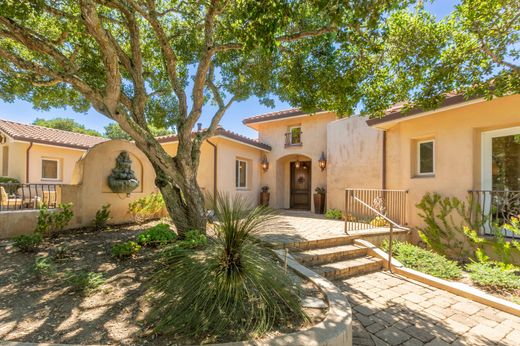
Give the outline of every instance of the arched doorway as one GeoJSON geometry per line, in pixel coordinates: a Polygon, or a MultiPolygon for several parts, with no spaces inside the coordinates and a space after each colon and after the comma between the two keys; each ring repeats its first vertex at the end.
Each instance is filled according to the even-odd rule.
{"type": "Polygon", "coordinates": [[[277,169],[276,176],[276,207],[303,210],[311,210],[312,204],[311,200],[312,192],[312,160],[307,155],[292,154],[283,157],[277,160],[276,169],[277,169]]]}

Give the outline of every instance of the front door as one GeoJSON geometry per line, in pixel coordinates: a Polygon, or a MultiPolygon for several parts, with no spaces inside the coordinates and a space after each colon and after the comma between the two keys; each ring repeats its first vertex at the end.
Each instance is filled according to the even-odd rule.
{"type": "Polygon", "coordinates": [[[290,208],[292,209],[311,210],[311,161],[306,161],[304,162],[299,162],[298,166],[295,161],[290,163],[290,208]]]}

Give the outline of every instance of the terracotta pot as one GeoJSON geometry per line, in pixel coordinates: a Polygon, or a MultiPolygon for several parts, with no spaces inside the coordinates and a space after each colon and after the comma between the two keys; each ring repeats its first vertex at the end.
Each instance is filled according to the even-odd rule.
{"type": "Polygon", "coordinates": [[[265,206],[269,206],[270,194],[269,192],[261,192],[260,195],[260,205],[265,206]]]}
{"type": "Polygon", "coordinates": [[[323,214],[324,212],[325,207],[326,195],[324,194],[314,194],[314,209],[316,214],[323,214]]]}

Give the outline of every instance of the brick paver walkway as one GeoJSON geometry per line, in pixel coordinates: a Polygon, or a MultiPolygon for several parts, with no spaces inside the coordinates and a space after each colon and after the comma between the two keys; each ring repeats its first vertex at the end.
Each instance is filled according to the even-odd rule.
{"type": "Polygon", "coordinates": [[[377,272],[334,282],[348,297],[353,310],[353,345],[360,345],[457,345],[520,345],[520,317],[515,316],[409,279],[386,272],[377,272]]]}

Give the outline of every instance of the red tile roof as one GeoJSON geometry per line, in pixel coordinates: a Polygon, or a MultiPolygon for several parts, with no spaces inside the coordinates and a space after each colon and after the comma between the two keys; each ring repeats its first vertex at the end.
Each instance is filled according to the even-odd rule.
{"type": "MultiPolygon", "coordinates": [[[[265,150],[270,151],[271,147],[269,145],[239,134],[225,129],[221,127],[218,127],[215,133],[215,136],[220,136],[225,137],[229,139],[237,141],[265,150]]],[[[175,135],[168,135],[164,136],[160,136],[156,139],[161,143],[174,142],[178,140],[178,137],[175,135]]]]}
{"type": "Polygon", "coordinates": [[[275,120],[292,117],[303,115],[310,114],[302,111],[298,108],[293,108],[284,110],[261,114],[246,118],[243,121],[244,124],[248,124],[266,121],[271,120],[275,120]]]}
{"type": "Polygon", "coordinates": [[[34,125],[24,124],[0,119],[0,130],[10,137],[16,140],[59,146],[86,150],[97,144],[107,141],[107,139],[105,138],[93,136],[67,131],[55,129],[34,125]]]}

